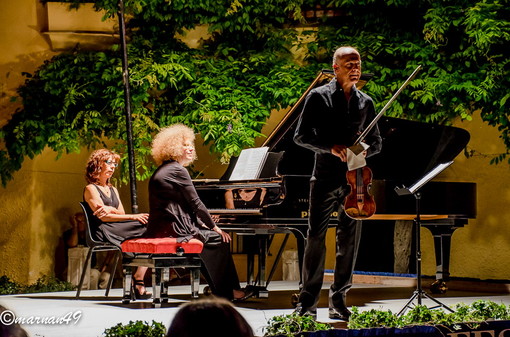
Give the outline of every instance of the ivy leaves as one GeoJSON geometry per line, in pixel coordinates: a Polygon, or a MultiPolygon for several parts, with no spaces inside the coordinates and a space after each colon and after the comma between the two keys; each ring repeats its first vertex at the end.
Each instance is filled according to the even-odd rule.
{"type": "MultiPolygon", "coordinates": [[[[135,154],[138,180],[147,178],[154,168],[150,156],[150,144],[153,134],[161,127],[178,122],[189,125],[199,132],[213,154],[225,163],[244,148],[253,146],[272,110],[284,109],[295,103],[321,68],[330,68],[332,51],[340,45],[355,45],[362,54],[364,71],[376,75],[364,88],[380,109],[419,63],[424,68],[399,97],[386,114],[427,122],[449,123],[458,118],[469,120],[473,113],[480,113],[484,121],[498,128],[508,151],[493,158],[494,164],[507,159],[510,153],[509,84],[510,58],[506,47],[510,41],[510,10],[501,1],[444,1],[386,0],[333,1],[327,6],[314,0],[205,0],[201,1],[125,0],[129,40],[128,51],[135,154]],[[206,26],[209,32],[192,48],[185,45],[179,34],[186,30],[206,26]],[[304,18],[305,11],[318,9],[316,14],[323,9],[334,9],[335,17],[321,16],[311,19],[304,18]]],[[[126,141],[122,68],[117,46],[111,50],[96,52],[77,50],[59,55],[46,62],[17,91],[24,105],[0,131],[6,146],[0,153],[1,178],[4,186],[26,157],[33,157],[48,146],[59,153],[76,152],[82,147],[102,147],[107,138],[121,154],[126,154],[126,141]]],[[[118,0],[97,0],[94,6],[112,16],[117,13],[118,0]]],[[[77,7],[81,0],[66,0],[77,7]]],[[[128,172],[123,164],[120,172],[128,172]]],[[[127,182],[127,174],[121,179],[127,182]]]]}
{"type": "MultiPolygon", "coordinates": [[[[201,134],[206,144],[210,144],[212,153],[218,153],[221,161],[225,163],[244,148],[254,146],[254,139],[261,136],[261,130],[272,109],[279,109],[292,103],[310,80],[303,79],[299,68],[281,61],[273,63],[264,61],[264,55],[255,53],[245,57],[234,58],[230,57],[220,58],[210,57],[202,51],[189,49],[177,52],[170,49],[144,50],[140,45],[130,45],[130,72],[133,137],[138,180],[147,179],[154,169],[150,154],[150,144],[152,137],[161,127],[178,122],[189,125],[201,134]]],[[[20,166],[26,156],[36,155],[48,146],[60,154],[79,151],[82,146],[92,147],[103,146],[104,139],[115,140],[113,147],[123,155],[120,169],[123,181],[127,182],[126,132],[120,58],[113,52],[80,52],[56,56],[46,64],[18,91],[25,103],[23,108],[3,130],[8,151],[0,154],[1,160],[6,162],[2,177],[4,185],[20,166]]]]}

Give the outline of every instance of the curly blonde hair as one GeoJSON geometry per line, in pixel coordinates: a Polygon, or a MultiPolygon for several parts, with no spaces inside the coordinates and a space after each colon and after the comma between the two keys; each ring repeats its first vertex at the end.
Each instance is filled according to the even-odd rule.
{"type": "MultiPolygon", "coordinates": [[[[175,124],[164,128],[154,137],[152,144],[152,156],[157,165],[160,165],[164,162],[170,160],[177,160],[183,153],[183,143],[187,141],[194,143],[195,137],[194,131],[189,127],[182,124],[175,124]]],[[[193,160],[197,159],[195,152],[193,160]]]]}
{"type": "MultiPolygon", "coordinates": [[[[106,149],[100,149],[92,152],[90,156],[86,165],[86,169],[85,178],[88,184],[96,184],[99,180],[99,176],[101,172],[103,162],[108,160],[112,160],[119,164],[120,156],[116,153],[110,150],[106,149]]],[[[111,185],[108,178],[107,184],[111,185]]]]}

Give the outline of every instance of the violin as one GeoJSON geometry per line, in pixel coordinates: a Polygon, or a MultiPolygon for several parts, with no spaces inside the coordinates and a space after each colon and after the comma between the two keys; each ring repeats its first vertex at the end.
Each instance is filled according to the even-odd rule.
{"type": "MultiPolygon", "coordinates": [[[[353,219],[358,220],[366,219],[374,215],[376,210],[376,206],[374,198],[370,193],[370,190],[372,182],[372,172],[370,168],[366,166],[356,169],[347,171],[346,178],[351,190],[349,195],[345,197],[344,206],[344,210],[347,216],[353,219]]],[[[358,137],[353,146],[354,147],[358,146],[364,139],[391,104],[406,86],[415,76],[422,66],[418,64],[418,66],[383,108],[376,116],[362,133],[358,137]]]]}
{"type": "Polygon", "coordinates": [[[351,188],[350,194],[345,198],[344,205],[344,210],[349,217],[356,220],[362,220],[370,217],[375,214],[376,208],[376,203],[371,193],[370,195],[370,190],[372,182],[372,172],[370,168],[366,166],[364,167],[348,171],[346,174],[347,181],[351,188]]]}

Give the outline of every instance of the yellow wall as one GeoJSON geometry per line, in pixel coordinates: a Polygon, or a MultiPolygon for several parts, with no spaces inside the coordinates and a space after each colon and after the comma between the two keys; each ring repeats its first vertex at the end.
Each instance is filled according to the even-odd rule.
{"type": "MultiPolygon", "coordinates": [[[[482,122],[478,112],[474,117],[472,122],[462,122],[455,125],[470,131],[471,139],[467,148],[474,151],[474,155],[468,158],[462,153],[457,157],[452,167],[446,170],[440,178],[445,180],[454,181],[477,182],[477,218],[469,221],[468,225],[459,229],[453,234],[451,264],[451,271],[452,276],[477,278],[482,279],[510,279],[510,271],[508,263],[510,256],[510,170],[508,164],[489,165],[489,160],[496,154],[504,152],[505,148],[496,128],[488,126],[482,122]]],[[[423,230],[423,248],[424,273],[432,276],[435,272],[432,239],[427,230],[423,230]]]]}
{"type": "MultiPolygon", "coordinates": [[[[28,160],[6,189],[1,188],[0,199],[0,223],[2,234],[0,238],[0,275],[4,274],[21,282],[27,282],[32,274],[48,270],[46,254],[41,254],[41,259],[33,254],[40,254],[40,247],[44,246],[47,250],[51,249],[49,245],[43,242],[37,242],[52,226],[43,218],[55,215],[47,212],[41,216],[40,207],[33,204],[34,199],[41,191],[37,183],[37,179],[33,173],[35,162],[28,160]],[[30,250],[35,243],[39,250],[30,250]]],[[[46,41],[39,32],[46,23],[41,4],[35,0],[30,1],[26,0],[16,1],[0,1],[0,69],[0,125],[4,125],[6,121],[19,104],[10,102],[10,97],[15,94],[15,90],[24,80],[21,75],[22,70],[31,72],[54,54],[49,49],[46,41]]],[[[56,203],[60,208],[62,203],[56,203]]]]}
{"type": "MultiPolygon", "coordinates": [[[[0,226],[2,233],[0,237],[0,275],[6,275],[19,282],[26,283],[35,281],[39,276],[51,274],[53,269],[53,256],[60,234],[69,227],[69,217],[78,210],[84,184],[83,170],[89,151],[84,148],[80,154],[65,155],[56,162],[55,153],[49,150],[31,160],[27,159],[20,170],[6,188],[0,187],[0,226]]],[[[489,158],[481,155],[467,158],[462,153],[453,165],[440,178],[453,181],[475,181],[478,185],[478,218],[470,221],[467,227],[457,230],[453,237],[451,269],[452,276],[492,279],[510,279],[506,264],[510,257],[510,210],[509,169],[507,164],[492,166],[488,165],[489,158]]],[[[24,80],[20,75],[22,71],[31,72],[55,53],[51,50],[57,40],[39,32],[55,26],[48,22],[46,8],[36,0],[0,0],[0,91],[0,125],[4,125],[18,105],[9,101],[15,90],[24,80]]],[[[474,121],[457,124],[471,132],[472,139],[469,147],[483,154],[501,153],[504,149],[496,129],[485,125],[476,116],[474,121]]],[[[199,148],[197,169],[203,169],[207,177],[219,177],[226,167],[219,165],[218,161],[211,158],[206,148],[199,148]]],[[[423,236],[423,272],[432,276],[435,270],[431,235],[424,229],[423,236]]],[[[147,182],[138,182],[138,200],[140,211],[147,211],[147,182]]],[[[333,235],[329,232],[327,268],[333,268],[333,235]]],[[[129,187],[123,186],[119,189],[126,209],[130,209],[129,187]]],[[[274,113],[264,130],[268,134],[282,112],[274,113]]],[[[289,248],[296,248],[292,239],[289,248]]],[[[105,25],[97,19],[98,26],[105,25]]],[[[101,38],[101,43],[109,43],[101,38]]],[[[62,41],[58,40],[60,46],[64,45],[62,41]]],[[[275,255],[276,247],[271,252],[275,255]]],[[[197,38],[190,34],[191,39],[197,38]]]]}

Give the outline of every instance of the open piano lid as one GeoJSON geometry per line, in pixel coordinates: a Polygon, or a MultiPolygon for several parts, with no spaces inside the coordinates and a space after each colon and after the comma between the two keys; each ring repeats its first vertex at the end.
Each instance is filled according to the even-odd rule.
{"type": "MultiPolygon", "coordinates": [[[[367,165],[372,169],[375,179],[380,179],[404,181],[414,181],[422,176],[439,164],[453,160],[465,147],[470,139],[470,135],[466,130],[455,127],[424,123],[383,116],[379,121],[378,125],[383,141],[382,150],[379,154],[367,159],[367,165]]],[[[313,152],[294,144],[293,137],[297,123],[303,107],[305,97],[311,89],[328,83],[334,76],[333,71],[323,70],[315,79],[306,91],[282,119],[265,141],[263,146],[268,146],[270,151],[275,152],[284,151],[277,170],[279,175],[310,176],[313,170],[314,158],[313,152]]],[[[374,75],[370,74],[363,74],[357,87],[360,88],[374,75]]]]}

